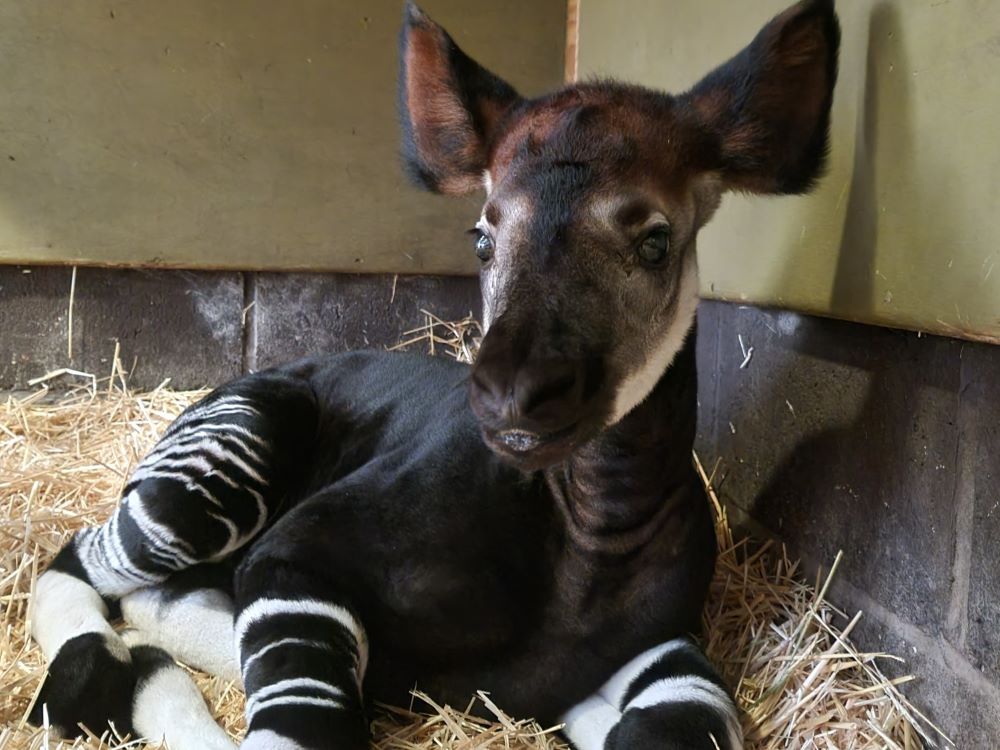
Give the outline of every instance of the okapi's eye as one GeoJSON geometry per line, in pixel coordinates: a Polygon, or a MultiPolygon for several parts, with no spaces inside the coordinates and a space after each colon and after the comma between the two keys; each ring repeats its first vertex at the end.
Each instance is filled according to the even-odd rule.
{"type": "Polygon", "coordinates": [[[659,265],[666,259],[670,243],[670,236],[668,227],[658,227],[647,234],[638,246],[636,251],[643,263],[654,266],[659,265]]]}
{"type": "Polygon", "coordinates": [[[477,257],[484,263],[488,261],[492,258],[494,247],[493,239],[477,226],[468,232],[473,236],[475,242],[474,246],[477,257]]]}

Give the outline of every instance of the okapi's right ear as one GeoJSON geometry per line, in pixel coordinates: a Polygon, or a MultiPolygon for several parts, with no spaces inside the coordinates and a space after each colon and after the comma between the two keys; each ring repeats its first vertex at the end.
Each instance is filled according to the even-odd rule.
{"type": "Polygon", "coordinates": [[[770,21],[743,51],[708,75],[681,99],[693,109],[699,130],[713,142],[701,153],[703,167],[720,175],[725,188],[767,194],[790,194],[807,192],[824,170],[828,150],[830,113],[837,70],[840,31],[833,0],[802,0],[770,21]]]}
{"type": "Polygon", "coordinates": [[[462,52],[448,34],[413,3],[407,1],[400,38],[399,109],[402,128],[402,151],[406,169],[413,182],[431,191],[450,194],[468,193],[483,186],[483,174],[487,166],[489,146],[503,117],[520,99],[518,93],[508,84],[482,67],[462,52]]]}

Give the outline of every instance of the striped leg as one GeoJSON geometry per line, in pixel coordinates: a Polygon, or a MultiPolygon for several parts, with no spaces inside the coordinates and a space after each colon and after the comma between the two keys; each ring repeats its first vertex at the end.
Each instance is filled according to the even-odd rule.
{"type": "Polygon", "coordinates": [[[744,747],[738,709],[725,686],[699,648],[688,638],[678,638],[643,653],[616,672],[596,694],[572,709],[563,717],[566,734],[577,750],[740,750],[744,747]]]}
{"type": "Polygon", "coordinates": [[[65,736],[78,736],[80,722],[99,733],[110,719],[120,732],[134,731],[130,710],[136,681],[128,649],[107,623],[108,605],[133,591],[160,583],[199,562],[223,559],[255,537],[276,511],[315,432],[316,410],[312,392],[302,379],[276,371],[253,375],[222,387],[183,413],[139,466],[124,489],[122,502],[104,525],[79,531],[37,581],[30,629],[49,663],[49,673],[32,718],[37,721],[45,704],[55,730],[65,736]]]}
{"type": "Polygon", "coordinates": [[[273,561],[242,572],[237,583],[236,640],[247,698],[246,713],[249,732],[240,750],[310,750],[334,747],[340,750],[361,750],[368,747],[369,732],[362,701],[361,687],[367,662],[368,649],[365,631],[352,611],[314,579],[273,561]]]}

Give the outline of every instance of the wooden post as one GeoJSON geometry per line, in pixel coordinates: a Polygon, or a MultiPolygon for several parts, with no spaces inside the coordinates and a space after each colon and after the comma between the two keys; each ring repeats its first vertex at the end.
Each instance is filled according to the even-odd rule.
{"type": "Polygon", "coordinates": [[[570,83],[575,82],[577,78],[579,27],[579,6],[580,0],[568,0],[567,7],[567,34],[565,52],[565,82],[570,83]]]}

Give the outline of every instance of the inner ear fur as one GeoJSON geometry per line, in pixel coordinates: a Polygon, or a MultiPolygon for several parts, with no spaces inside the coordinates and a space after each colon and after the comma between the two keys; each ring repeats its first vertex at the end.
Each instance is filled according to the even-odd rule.
{"type": "Polygon", "coordinates": [[[491,142],[501,118],[521,99],[515,89],[468,57],[444,30],[413,3],[407,2],[400,38],[399,111],[402,128],[402,153],[407,173],[416,184],[434,192],[453,194],[467,193],[482,187],[491,142]]]}
{"type": "Polygon", "coordinates": [[[743,51],[715,70],[680,98],[690,110],[700,131],[708,136],[705,140],[704,168],[720,173],[725,188],[766,194],[799,194],[811,189],[825,168],[829,144],[830,111],[836,79],[840,31],[833,0],[803,0],[772,19],[743,51]]]}

